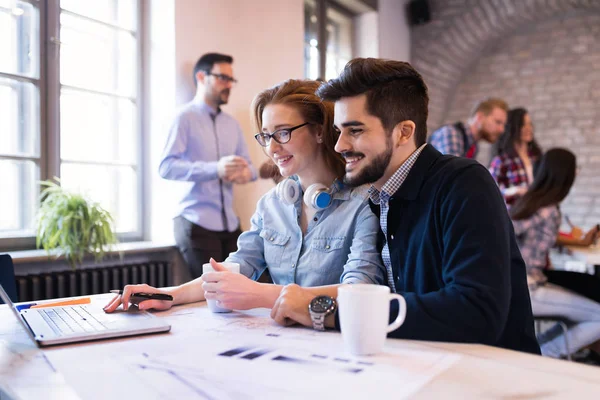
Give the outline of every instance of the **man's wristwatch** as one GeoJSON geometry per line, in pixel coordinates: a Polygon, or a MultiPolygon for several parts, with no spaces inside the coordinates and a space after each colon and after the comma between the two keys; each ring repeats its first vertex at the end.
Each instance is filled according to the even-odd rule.
{"type": "Polygon", "coordinates": [[[309,307],[308,306],[314,330],[325,331],[325,318],[329,315],[333,314],[337,308],[337,303],[335,299],[331,297],[322,295],[315,298],[310,302],[309,307]]]}

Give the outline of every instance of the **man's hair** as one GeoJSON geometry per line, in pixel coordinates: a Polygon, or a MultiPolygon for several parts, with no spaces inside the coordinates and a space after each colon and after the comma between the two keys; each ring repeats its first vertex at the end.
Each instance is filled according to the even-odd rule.
{"type": "Polygon", "coordinates": [[[416,124],[415,141],[417,148],[426,142],[427,132],[428,102],[428,89],[421,75],[408,63],[399,61],[370,58],[355,58],[347,63],[339,77],[322,84],[317,91],[318,96],[325,100],[336,101],[344,97],[351,97],[366,94],[367,99],[366,104],[367,112],[380,119],[386,132],[390,135],[396,124],[409,119],[416,124]]]}
{"type": "Polygon", "coordinates": [[[507,102],[499,98],[488,98],[478,102],[474,107],[471,113],[471,117],[475,116],[476,113],[480,112],[486,116],[490,114],[495,108],[499,108],[508,113],[509,109],[507,102]]]}
{"type": "Polygon", "coordinates": [[[206,53],[199,58],[194,67],[193,73],[193,77],[195,84],[197,84],[197,80],[196,76],[199,71],[203,71],[206,73],[210,73],[215,63],[224,63],[233,64],[233,57],[231,56],[218,53],[206,53]]]}

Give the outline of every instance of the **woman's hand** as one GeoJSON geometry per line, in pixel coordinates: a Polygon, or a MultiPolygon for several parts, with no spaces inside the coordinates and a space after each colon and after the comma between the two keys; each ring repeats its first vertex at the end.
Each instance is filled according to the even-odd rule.
{"type": "Polygon", "coordinates": [[[204,294],[207,300],[217,300],[219,306],[224,308],[242,310],[250,309],[265,306],[260,284],[252,280],[241,274],[233,273],[229,271],[219,263],[211,259],[210,262],[215,272],[207,272],[202,275],[204,294]]]}
{"type": "Polygon", "coordinates": [[[155,288],[146,284],[139,284],[137,285],[126,285],[123,290],[123,293],[114,297],[104,308],[105,312],[110,313],[116,310],[120,304],[125,311],[129,308],[129,304],[136,304],[140,310],[146,310],[150,309],[161,310],[167,310],[173,305],[174,301],[156,300],[151,299],[147,300],[139,301],[139,298],[131,297],[136,293],[157,293],[170,294],[167,291],[155,288]]]}
{"type": "Polygon", "coordinates": [[[589,230],[586,234],[581,240],[581,244],[584,246],[590,246],[595,244],[600,237],[600,231],[598,225],[595,226],[595,227],[589,230]]]}

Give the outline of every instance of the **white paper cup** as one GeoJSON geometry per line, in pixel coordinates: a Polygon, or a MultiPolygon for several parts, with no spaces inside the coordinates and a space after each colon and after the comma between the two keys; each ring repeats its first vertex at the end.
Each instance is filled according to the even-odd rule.
{"type": "Polygon", "coordinates": [[[346,350],[350,353],[358,356],[375,354],[382,351],[386,339],[387,333],[400,327],[404,321],[406,314],[406,302],[400,294],[391,294],[388,286],[365,284],[342,285],[338,290],[339,317],[342,336],[346,350]],[[390,304],[391,300],[397,300],[400,304],[399,314],[395,321],[388,325],[390,304]]]}
{"type": "MultiPolygon", "coordinates": [[[[207,299],[207,304],[209,309],[214,313],[227,313],[233,311],[230,309],[224,308],[217,305],[217,301],[213,299],[207,299]]],[[[221,265],[225,267],[229,271],[233,273],[240,273],[240,267],[239,263],[227,262],[222,262],[221,265]]],[[[203,266],[203,273],[215,271],[210,263],[204,263],[203,266]]]]}

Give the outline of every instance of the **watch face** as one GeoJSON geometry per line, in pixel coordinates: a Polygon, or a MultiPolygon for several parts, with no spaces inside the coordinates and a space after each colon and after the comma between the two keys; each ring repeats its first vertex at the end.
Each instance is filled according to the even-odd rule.
{"type": "Polygon", "coordinates": [[[334,303],[333,299],[331,297],[327,296],[318,296],[311,301],[310,306],[311,311],[317,313],[324,313],[331,309],[334,303]]]}

